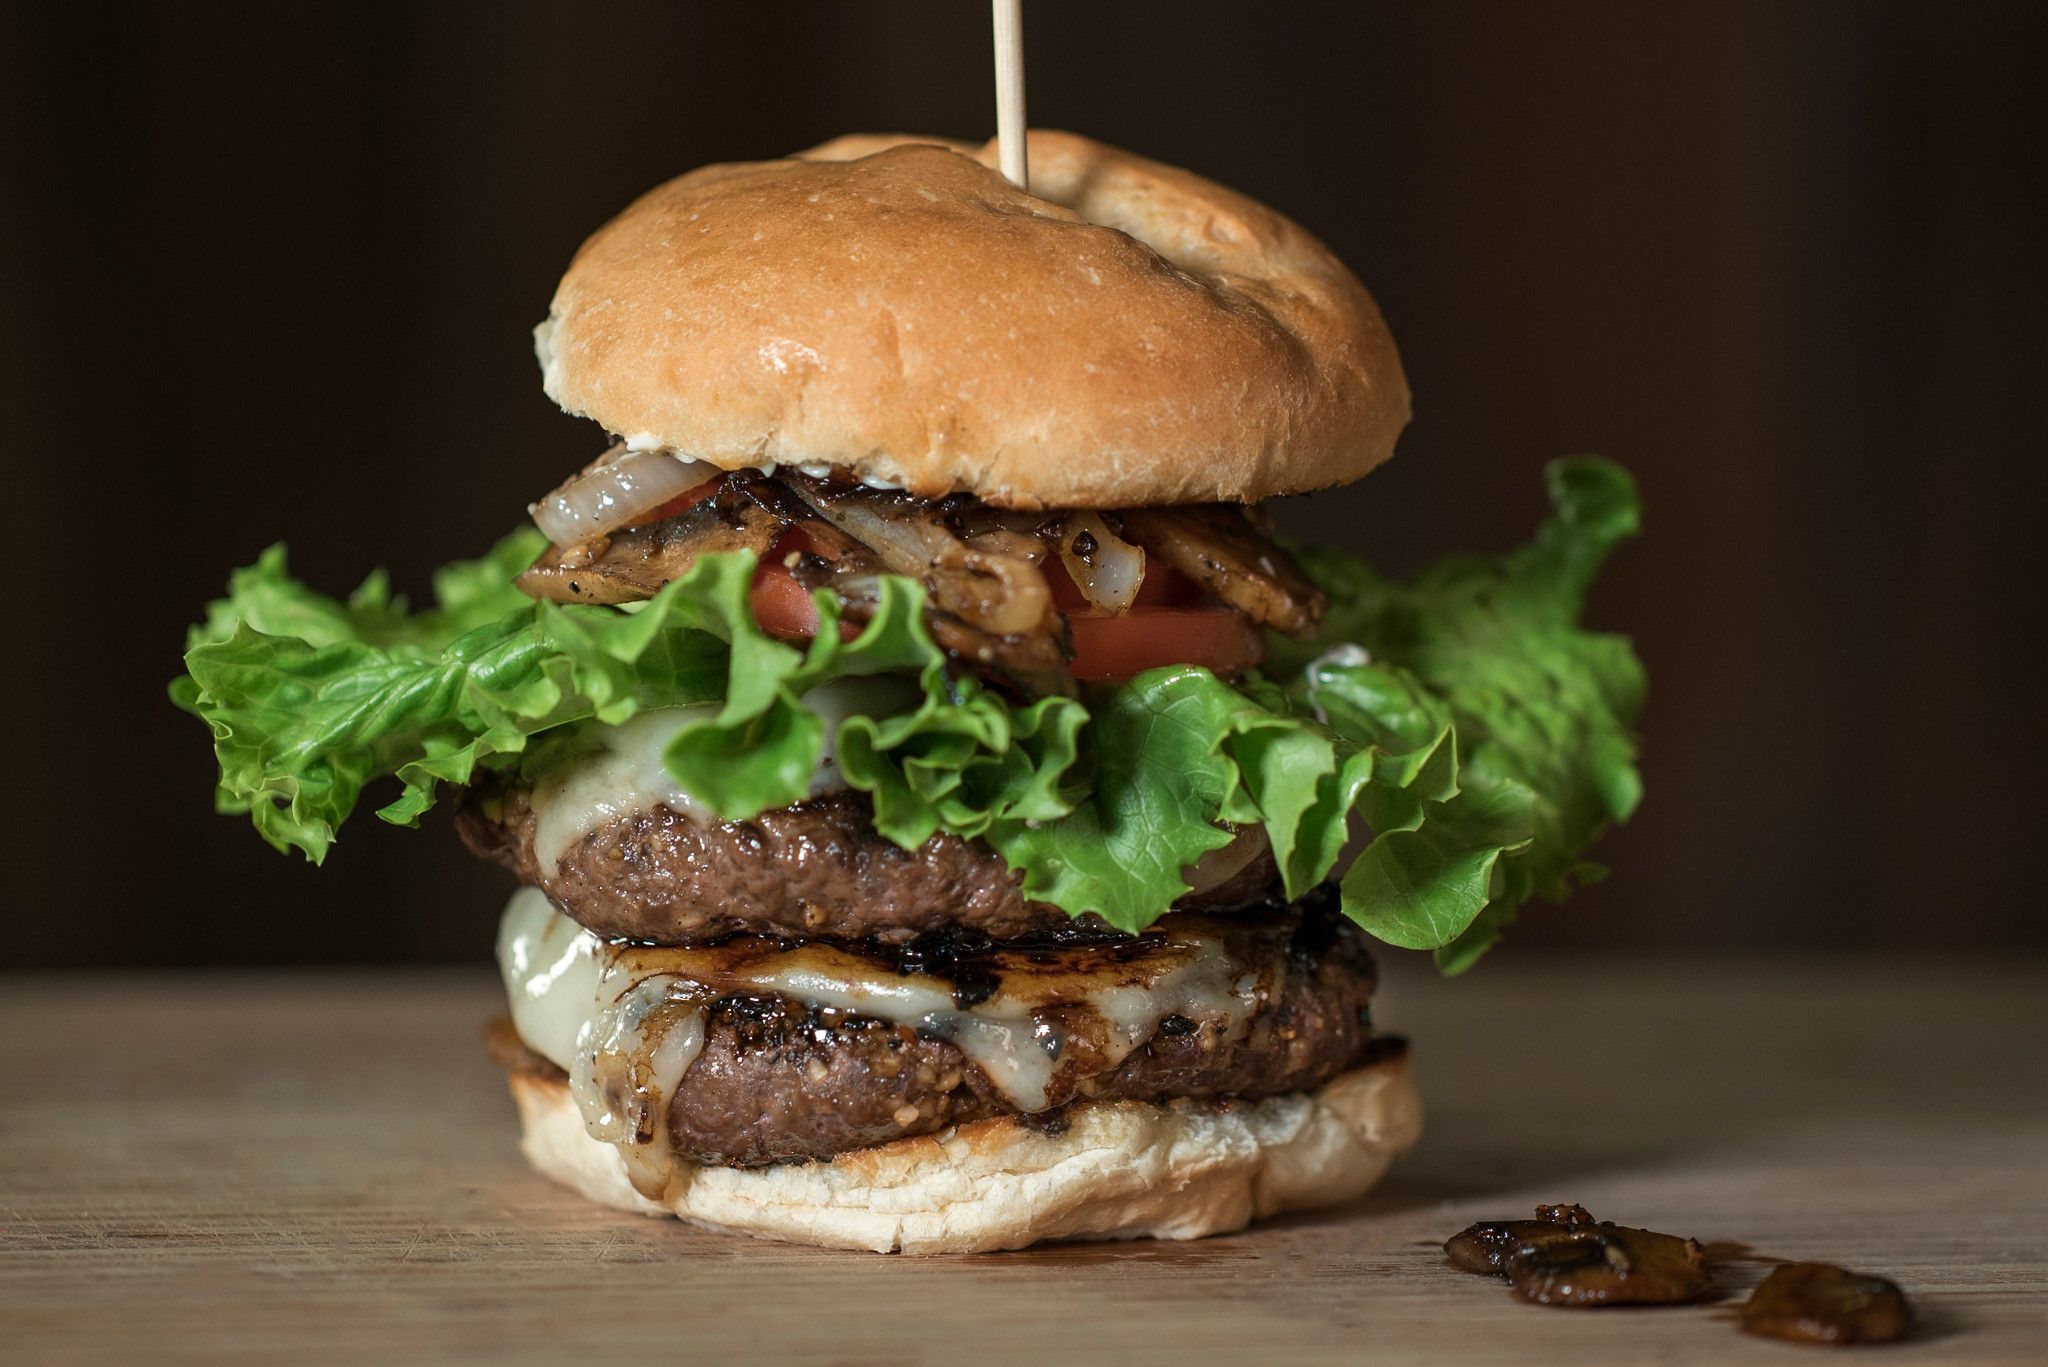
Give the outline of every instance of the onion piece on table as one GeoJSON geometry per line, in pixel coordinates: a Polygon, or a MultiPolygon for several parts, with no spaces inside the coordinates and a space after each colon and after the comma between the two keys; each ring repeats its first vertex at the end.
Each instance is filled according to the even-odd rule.
{"type": "Polygon", "coordinates": [[[721,471],[715,466],[654,451],[631,451],[617,446],[529,508],[533,521],[553,544],[567,549],[634,524],[660,506],[717,476],[721,471]]]}

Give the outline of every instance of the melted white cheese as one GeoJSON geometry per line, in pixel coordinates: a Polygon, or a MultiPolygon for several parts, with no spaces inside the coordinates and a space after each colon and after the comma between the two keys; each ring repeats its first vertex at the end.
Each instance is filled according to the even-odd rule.
{"type": "Polygon", "coordinates": [[[1225,1038],[1234,1038],[1256,1008],[1256,979],[1239,973],[1217,941],[1197,934],[1179,933],[1134,982],[1113,973],[1076,994],[1074,975],[1050,971],[1041,984],[1028,973],[1005,973],[995,994],[969,1008],[957,1007],[951,985],[942,979],[893,973],[824,946],[807,945],[737,976],[750,988],[812,1005],[837,1007],[949,1041],[981,1069],[1014,1107],[1027,1113],[1045,1110],[1063,1041],[1059,1028],[1043,1014],[1048,1006],[1078,998],[1099,1017],[1105,1028],[1098,1050],[1108,1071],[1152,1037],[1162,1019],[1175,1014],[1219,1028],[1225,1038]]]}
{"type": "Polygon", "coordinates": [[[697,984],[668,975],[636,972],[631,960],[557,912],[541,891],[523,887],[510,900],[501,921],[497,952],[516,1030],[528,1047],[565,1070],[588,1133],[619,1148],[634,1187],[652,1199],[660,1196],[675,1171],[666,1118],[675,1092],[703,1045],[703,1021],[697,984]]]}
{"type": "Polygon", "coordinates": [[[1006,958],[994,993],[972,1006],[959,1006],[950,983],[942,978],[897,972],[824,943],[735,954],[726,946],[697,950],[606,943],[555,911],[542,893],[524,888],[507,906],[499,938],[499,957],[517,1030],[530,1048],[565,1069],[591,1135],[620,1146],[637,1186],[654,1192],[667,1177],[667,1108],[703,1043],[700,1003],[738,992],[775,994],[799,1003],[872,1017],[954,1043],[1021,1112],[1044,1111],[1066,1042],[1060,1014],[1084,1006],[1101,1028],[1088,1043],[1093,1064],[1106,1072],[1151,1039],[1167,1016],[1182,1016],[1222,1040],[1239,1039],[1261,1003],[1258,976],[1234,962],[1218,939],[1197,929],[1167,929],[1156,946],[1112,967],[1075,967],[1072,954],[1006,958]]]}
{"type": "Polygon", "coordinates": [[[515,1028],[527,1047],[567,1071],[588,1043],[602,967],[596,956],[604,943],[558,912],[542,891],[527,886],[514,893],[502,914],[497,943],[497,957],[515,1028]]]}
{"type": "Polygon", "coordinates": [[[906,709],[918,699],[919,687],[909,678],[887,675],[840,678],[819,686],[803,696],[803,704],[824,722],[824,748],[809,787],[812,797],[847,787],[838,768],[838,743],[840,728],[852,716],[883,717],[906,709]]]}
{"type": "Polygon", "coordinates": [[[832,1007],[919,1030],[951,1042],[988,1075],[992,1083],[1021,1110],[1044,1110],[1055,1063],[1056,1035],[1040,1027],[1021,1003],[994,998],[968,1010],[957,1009],[950,984],[931,977],[889,974],[843,954],[805,956],[814,960],[756,970],[744,976],[749,987],[812,1005],[832,1007]]]}
{"type": "MultiPolygon", "coordinates": [[[[719,818],[675,780],[663,761],[663,751],[681,728],[716,714],[718,706],[706,705],[646,711],[617,726],[591,727],[598,749],[565,762],[537,779],[530,798],[536,817],[534,841],[536,862],[544,879],[554,878],[563,855],[594,828],[661,805],[693,821],[710,824],[719,818]]],[[[838,731],[845,720],[852,715],[878,716],[897,710],[915,697],[915,685],[892,676],[837,679],[811,691],[802,701],[825,723],[825,746],[808,790],[813,797],[845,787],[837,762],[838,731]]]]}
{"type": "Polygon", "coordinates": [[[715,815],[674,780],[661,759],[666,745],[682,727],[717,714],[715,705],[654,710],[639,714],[620,725],[592,727],[600,748],[544,774],[535,784],[530,800],[536,816],[534,843],[536,860],[543,877],[554,877],[562,854],[594,828],[640,811],[662,805],[696,822],[716,821],[715,815]]]}
{"type": "Polygon", "coordinates": [[[607,962],[599,985],[590,1047],[578,1053],[570,1073],[570,1088],[592,1136],[619,1148],[629,1179],[644,1196],[660,1198],[675,1170],[668,1117],[675,1091],[702,1048],[704,1033],[697,985],[668,975],[638,976],[621,970],[618,960],[607,962]]]}

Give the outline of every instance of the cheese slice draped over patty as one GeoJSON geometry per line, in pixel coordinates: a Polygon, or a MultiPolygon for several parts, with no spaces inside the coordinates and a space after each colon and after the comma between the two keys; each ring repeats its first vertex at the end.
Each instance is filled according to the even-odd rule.
{"type": "MultiPolygon", "coordinates": [[[[667,747],[681,729],[717,715],[718,703],[644,711],[618,726],[592,725],[583,733],[592,747],[538,775],[530,797],[536,817],[533,853],[545,879],[557,874],[562,856],[589,832],[614,821],[661,805],[693,821],[710,824],[719,820],[715,812],[675,780],[662,758],[667,747]]],[[[825,745],[809,784],[811,797],[846,788],[836,761],[839,726],[851,715],[886,716],[902,708],[915,697],[915,687],[900,679],[885,677],[849,677],[825,683],[804,696],[802,702],[825,723],[825,745]]]]}
{"type": "Polygon", "coordinates": [[[502,920],[497,951],[516,1029],[529,1048],[564,1069],[590,1134],[619,1146],[637,1186],[659,1192],[671,1171],[667,1111],[704,1042],[704,1007],[728,996],[774,996],[830,1013],[881,1021],[953,1043],[1019,1113],[1039,1112],[1053,1104],[1057,1070],[1064,1064],[1106,1072],[1149,1041],[1167,1016],[1177,1016],[1223,1041],[1241,1039],[1267,990],[1257,971],[1234,959],[1209,923],[1187,916],[1135,941],[999,955],[992,959],[994,983],[963,994],[945,977],[901,971],[878,958],[822,941],[794,945],[748,936],[701,948],[609,943],[559,913],[542,892],[528,887],[513,895],[502,920]]]}

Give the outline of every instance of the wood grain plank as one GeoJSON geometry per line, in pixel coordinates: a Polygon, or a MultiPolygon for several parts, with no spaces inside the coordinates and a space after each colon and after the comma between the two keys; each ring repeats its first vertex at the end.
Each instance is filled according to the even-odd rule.
{"type": "MultiPolygon", "coordinates": [[[[1790,1362],[1800,1350],[1739,1336],[1723,1308],[1569,1313],[1517,1305],[1500,1286],[1445,1269],[1435,1245],[1469,1219],[1519,1213],[1538,1200],[1581,1200],[1599,1214],[1791,1257],[1822,1257],[1895,1277],[1916,1297],[1928,1330],[1883,1360],[1953,1363],[2040,1362],[2048,1325],[2048,1068],[2037,1036],[2048,1010],[2043,964],[1508,957],[1450,984],[1404,961],[1391,966],[1381,1019],[1412,1034],[1430,1118],[1424,1145],[1360,1206],[1202,1243],[1075,1246],[929,1261],[779,1247],[596,1210],[528,1172],[516,1153],[510,1106],[477,1041],[498,989],[482,971],[0,979],[0,1359],[29,1362],[180,1361],[649,1361],[1018,1362],[1065,1358],[1192,1364],[1275,1360],[1493,1363],[1790,1362]]],[[[1723,1274],[1738,1293],[1763,1272],[1746,1263],[1723,1274]]]]}

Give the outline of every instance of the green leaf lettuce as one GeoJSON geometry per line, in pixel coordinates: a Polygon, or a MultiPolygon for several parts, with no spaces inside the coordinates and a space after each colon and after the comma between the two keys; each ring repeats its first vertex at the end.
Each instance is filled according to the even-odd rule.
{"type": "Polygon", "coordinates": [[[902,681],[902,707],[842,722],[834,746],[845,781],[872,797],[877,830],[907,848],[943,831],[987,841],[1021,875],[1027,895],[1132,931],[1150,924],[1186,889],[1185,870],[1233,838],[1219,823],[1263,827],[1291,897],[1328,878],[1360,838],[1371,836],[1340,882],[1343,911],[1385,942],[1433,951],[1447,973],[1468,968],[1529,896],[1558,897],[1599,872],[1579,855],[1606,823],[1626,818],[1640,797],[1630,725],[1640,705],[1644,677],[1625,640],[1577,628],[1585,588],[1607,550],[1637,527],[1633,486],[1618,466],[1582,458],[1549,469],[1554,514],[1532,544],[1501,558],[1450,560],[1407,584],[1384,579],[1354,557],[1305,549],[1302,563],[1332,596],[1322,642],[1275,641],[1266,674],[1228,685],[1196,666],[1161,668],[1117,686],[1022,705],[951,672],[924,627],[921,587],[886,577],[873,618],[844,640],[834,598],[819,593],[820,632],[802,648],[766,637],[748,611],[751,555],[712,555],[634,610],[531,602],[510,581],[542,548],[530,531],[437,575],[434,607],[411,612],[376,574],[344,602],[316,594],[289,576],[281,547],[239,572],[191,636],[173,700],[209,724],[220,769],[218,808],[248,815],[268,842],[322,860],[368,784],[396,780],[381,818],[414,825],[440,788],[527,763],[533,738],[622,721],[643,710],[703,703],[706,715],[678,729],[663,756],[676,781],[729,820],[802,799],[826,741],[826,724],[801,699],[833,680],[887,675],[902,681]]]}

